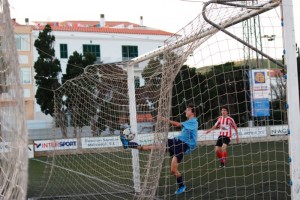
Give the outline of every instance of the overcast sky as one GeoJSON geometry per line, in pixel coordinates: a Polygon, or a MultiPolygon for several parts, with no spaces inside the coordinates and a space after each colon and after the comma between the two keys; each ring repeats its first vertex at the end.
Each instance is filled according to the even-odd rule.
{"type": "MultiPolygon", "coordinates": [[[[24,24],[25,18],[29,18],[30,21],[54,21],[77,20],[90,20],[94,21],[100,19],[100,14],[104,14],[107,21],[127,21],[139,24],[140,20],[140,16],[143,16],[144,25],[147,26],[172,32],[176,32],[196,17],[202,9],[203,1],[193,0],[86,0],[82,1],[78,0],[9,0],[11,7],[11,17],[16,18],[17,22],[24,24]]],[[[300,0],[293,0],[294,8],[294,19],[300,19],[300,0]]],[[[295,26],[296,43],[300,44],[300,28],[295,26]]]]}

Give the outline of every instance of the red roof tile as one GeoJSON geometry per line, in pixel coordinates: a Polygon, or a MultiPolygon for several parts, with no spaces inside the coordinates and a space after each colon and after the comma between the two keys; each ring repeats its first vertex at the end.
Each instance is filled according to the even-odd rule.
{"type": "Polygon", "coordinates": [[[128,34],[136,34],[159,35],[163,35],[170,36],[174,34],[172,33],[147,27],[138,25],[138,24],[128,22],[120,21],[106,21],[104,27],[96,27],[99,26],[99,21],[74,21],[52,22],[48,22],[36,21],[36,26],[33,27],[33,30],[43,30],[45,25],[48,24],[50,25],[53,31],[79,32],[94,32],[105,33],[128,34]]]}
{"type": "Polygon", "coordinates": [[[270,78],[271,77],[282,77],[283,75],[283,74],[281,70],[282,69],[271,69],[270,71],[268,70],[270,78]]]}
{"type": "MultiPolygon", "coordinates": [[[[34,21],[35,24],[45,25],[47,24],[51,25],[51,26],[55,24],[61,26],[67,26],[70,24],[72,24],[73,27],[77,27],[79,23],[79,25],[83,25],[94,26],[99,25],[100,21],[77,21],[70,20],[66,21],[62,21],[60,22],[50,21],[52,22],[46,21],[34,21]]],[[[131,25],[134,27],[141,27],[140,25],[133,23],[125,21],[106,21],[105,23],[105,27],[113,27],[121,25],[123,25],[126,27],[130,26],[131,25]]]]}
{"type": "MultiPolygon", "coordinates": [[[[149,113],[145,113],[147,114],[137,114],[137,119],[136,117],[137,122],[153,122],[153,118],[151,114],[149,113]]],[[[122,123],[120,124],[124,123],[129,122],[129,117],[124,115],[119,118],[119,123],[122,123]]]]}
{"type": "MultiPolygon", "coordinates": [[[[100,21],[63,21],[58,23],[63,26],[64,25],[72,24],[73,26],[84,25],[95,26],[99,25],[100,21]]],[[[113,27],[121,25],[125,25],[123,26],[127,27],[131,25],[134,27],[140,27],[140,25],[134,23],[123,21],[106,21],[105,23],[105,27],[113,27]]]]}
{"type": "Polygon", "coordinates": [[[15,26],[19,26],[20,24],[15,21],[17,20],[13,19],[10,21],[12,21],[12,25],[15,26]]]}
{"type": "Polygon", "coordinates": [[[152,115],[150,114],[137,114],[137,122],[152,122],[153,120],[152,115]]]}
{"type": "MultiPolygon", "coordinates": [[[[90,32],[107,33],[126,34],[138,34],[157,35],[163,35],[170,36],[174,34],[172,33],[160,30],[156,30],[138,29],[118,28],[113,28],[101,27],[103,28],[95,27],[69,27],[57,26],[53,26],[51,27],[53,31],[57,31],[74,32],[90,32]]],[[[33,27],[33,30],[43,30],[44,28],[44,26],[38,26],[33,27]]]]}

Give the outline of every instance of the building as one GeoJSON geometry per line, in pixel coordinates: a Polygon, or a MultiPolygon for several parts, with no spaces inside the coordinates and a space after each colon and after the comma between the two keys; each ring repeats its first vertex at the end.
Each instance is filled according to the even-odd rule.
{"type": "MultiPolygon", "coordinates": [[[[141,16],[139,24],[123,21],[106,21],[102,13],[98,21],[75,21],[47,22],[35,21],[32,26],[15,24],[16,42],[20,37],[20,40],[27,44],[26,49],[19,50],[19,57],[22,69],[22,77],[25,77],[24,81],[24,94],[27,100],[34,101],[34,81],[33,77],[34,71],[33,66],[39,55],[35,49],[34,42],[38,37],[39,32],[43,30],[47,23],[51,26],[53,35],[55,36],[55,42],[54,47],[55,51],[55,55],[60,61],[62,69],[62,74],[66,73],[66,68],[69,56],[76,52],[83,54],[86,52],[94,53],[97,59],[96,63],[111,63],[125,61],[137,57],[164,45],[164,41],[174,34],[172,33],[144,26],[142,17],[141,16]],[[25,28],[28,32],[24,33],[18,29],[25,28]],[[30,81],[28,77],[31,77],[30,81]]],[[[28,113],[34,113],[34,115],[29,114],[31,119],[46,121],[51,121],[50,117],[44,115],[41,111],[39,105],[35,103],[33,107],[28,106],[28,113]]],[[[135,66],[135,77],[137,84],[142,85],[144,84],[141,74],[146,63],[135,66]]],[[[46,123],[40,121],[39,126],[46,123]]]]}
{"type": "MultiPolygon", "coordinates": [[[[33,37],[37,39],[39,31],[42,31],[44,27],[47,23],[51,26],[55,39],[55,47],[56,57],[61,61],[62,73],[65,73],[67,62],[69,57],[75,50],[79,53],[91,52],[95,54],[97,59],[97,63],[111,63],[129,60],[135,57],[137,57],[164,45],[164,41],[172,35],[172,33],[144,26],[142,16],[140,19],[140,24],[123,21],[113,22],[108,21],[106,22],[103,13],[98,21],[73,21],[53,22],[35,22],[36,25],[33,29],[33,37]]],[[[141,71],[143,70],[143,66],[135,66],[135,76],[143,86],[143,80],[141,77],[141,71]]],[[[37,53],[35,50],[34,59],[38,57],[37,53]]]]}
{"type": "Polygon", "coordinates": [[[283,74],[282,69],[275,68],[274,70],[274,68],[270,70],[268,68],[268,75],[270,78],[270,91],[269,100],[271,101],[275,100],[284,99],[286,98],[286,79],[283,74]]]}
{"type": "MultiPolygon", "coordinates": [[[[22,25],[17,23],[15,19],[13,19],[14,30],[15,34],[16,47],[18,54],[19,62],[21,70],[20,72],[20,76],[21,80],[20,81],[22,85],[24,93],[25,105],[26,116],[26,120],[33,120],[35,117],[35,108],[34,104],[35,96],[34,84],[33,75],[34,70],[33,69],[33,51],[34,49],[32,43],[33,45],[32,30],[32,26],[28,25],[29,24],[22,25]]],[[[25,22],[28,22],[28,19],[26,19],[25,22]]]]}

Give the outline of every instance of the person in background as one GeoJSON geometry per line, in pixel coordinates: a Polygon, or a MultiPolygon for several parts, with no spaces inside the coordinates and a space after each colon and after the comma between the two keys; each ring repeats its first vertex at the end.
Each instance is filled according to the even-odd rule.
{"type": "Polygon", "coordinates": [[[221,116],[218,117],[217,121],[214,126],[206,131],[206,134],[217,128],[220,128],[219,136],[216,143],[215,148],[216,155],[218,158],[220,162],[220,168],[222,168],[226,166],[227,152],[227,147],[229,144],[231,140],[232,134],[232,129],[234,129],[236,134],[236,141],[238,144],[239,140],[237,126],[233,118],[231,118],[228,114],[229,112],[227,107],[222,107],[221,110],[221,116]]]}

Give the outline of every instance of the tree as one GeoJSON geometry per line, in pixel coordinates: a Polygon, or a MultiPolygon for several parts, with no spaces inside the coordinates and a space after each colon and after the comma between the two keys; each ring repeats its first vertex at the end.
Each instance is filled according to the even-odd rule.
{"type": "MultiPolygon", "coordinates": [[[[72,97],[75,98],[81,98],[77,96],[77,91],[70,87],[68,93],[63,95],[68,99],[66,101],[61,103],[66,107],[62,112],[60,117],[65,124],[63,124],[63,127],[70,125],[74,127],[74,136],[77,137],[77,127],[81,128],[89,123],[88,119],[90,114],[83,110],[81,106],[82,102],[72,101],[69,100],[70,97],[67,94],[73,94],[72,97]],[[71,119],[71,124],[67,124],[67,114],[71,119]]],[[[65,84],[66,81],[77,77],[82,74],[87,66],[92,65],[96,60],[96,56],[91,53],[87,53],[83,55],[76,51],[69,57],[65,75],[64,73],[62,79],[62,84],[65,84]]],[[[83,95],[85,95],[87,98],[84,103],[88,103],[88,97],[91,93],[87,93],[83,95]]],[[[94,85],[92,82],[86,85],[89,87],[86,89],[92,90],[90,87],[94,85]]],[[[67,137],[67,133],[63,131],[65,137],[67,137]]],[[[62,99],[64,97],[57,97],[62,99]]],[[[80,80],[77,82],[81,82],[80,80]]]]}
{"type": "Polygon", "coordinates": [[[247,125],[247,121],[249,120],[250,101],[249,90],[249,86],[248,67],[241,65],[237,65],[233,62],[228,62],[226,63],[210,67],[208,71],[206,67],[202,70],[199,70],[199,74],[198,74],[200,93],[195,93],[199,99],[197,102],[201,102],[201,106],[199,108],[201,111],[202,115],[201,115],[203,123],[204,124],[200,124],[205,128],[205,122],[209,128],[213,125],[214,121],[220,114],[220,106],[229,106],[230,113],[232,117],[236,120],[239,126],[247,125]]]}
{"type": "Polygon", "coordinates": [[[151,58],[148,63],[146,67],[144,69],[142,73],[142,77],[145,79],[145,83],[148,84],[160,85],[161,74],[162,70],[162,65],[159,59],[160,58],[151,58]]]}
{"type": "Polygon", "coordinates": [[[35,97],[37,101],[41,108],[41,111],[47,115],[49,114],[53,117],[54,109],[54,92],[60,85],[58,78],[60,71],[61,73],[61,68],[60,61],[55,58],[55,51],[53,45],[56,36],[52,35],[52,31],[51,26],[47,24],[42,32],[40,32],[38,38],[35,40],[34,45],[36,48],[39,55],[37,60],[34,65],[34,68],[36,73],[35,78],[36,82],[37,90],[35,97]]]}
{"type": "Polygon", "coordinates": [[[154,116],[157,114],[155,109],[153,108],[157,108],[158,104],[157,105],[160,91],[162,74],[162,66],[160,58],[156,57],[157,58],[151,58],[148,63],[145,67],[142,73],[142,77],[143,77],[145,81],[145,85],[139,88],[138,87],[136,91],[137,97],[137,101],[139,101],[142,99],[146,100],[145,101],[148,105],[147,109],[148,109],[154,112],[150,113],[154,116]],[[140,94],[145,94],[142,98],[140,94]]]}
{"type": "Polygon", "coordinates": [[[68,80],[72,79],[78,76],[84,72],[84,68],[90,65],[94,64],[94,63],[96,60],[96,58],[94,54],[90,53],[85,53],[84,56],[76,51],[75,51],[69,58],[66,70],[66,74],[64,74],[62,78],[62,82],[63,84],[68,80]]]}
{"type": "MultiPolygon", "coordinates": [[[[187,65],[183,65],[180,70],[178,74],[176,76],[173,84],[172,93],[172,105],[179,105],[177,106],[173,106],[172,108],[172,112],[173,120],[178,121],[183,121],[186,119],[184,111],[185,111],[186,107],[189,103],[193,103],[197,108],[199,106],[201,102],[201,98],[197,98],[198,94],[200,94],[200,90],[199,78],[195,68],[191,68],[187,65]]],[[[199,114],[198,112],[197,115],[199,114]]]]}

